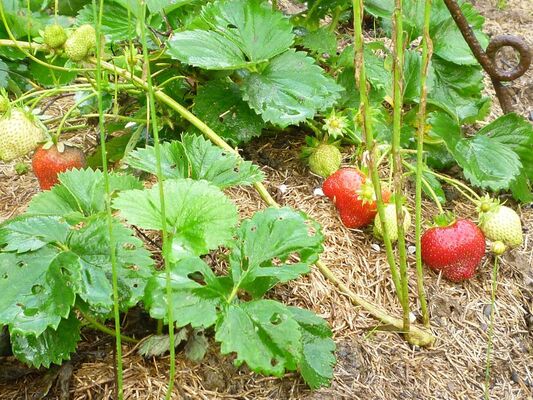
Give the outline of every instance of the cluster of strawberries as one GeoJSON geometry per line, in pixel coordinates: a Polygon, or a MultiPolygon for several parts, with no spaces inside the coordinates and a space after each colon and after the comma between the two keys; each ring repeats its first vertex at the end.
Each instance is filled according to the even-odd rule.
{"type": "MultiPolygon", "coordinates": [[[[488,197],[483,197],[479,203],[479,226],[467,219],[457,219],[448,214],[435,218],[436,226],[430,228],[423,233],[421,240],[421,252],[423,263],[432,269],[439,272],[447,279],[456,282],[471,278],[475,273],[486,251],[486,238],[492,241],[492,251],[497,254],[501,254],[508,248],[516,247],[522,244],[523,238],[521,220],[515,211],[488,197]]],[[[344,225],[349,228],[361,228],[374,222],[374,234],[379,238],[383,236],[382,223],[378,215],[374,189],[364,173],[357,168],[341,168],[327,178],[323,184],[323,192],[335,204],[344,225]]],[[[385,224],[392,242],[398,239],[396,209],[393,204],[385,204],[385,224]]],[[[404,207],[404,231],[409,228],[411,220],[408,212],[404,207]]],[[[385,203],[390,202],[391,194],[388,189],[383,189],[381,195],[385,203]]]]}

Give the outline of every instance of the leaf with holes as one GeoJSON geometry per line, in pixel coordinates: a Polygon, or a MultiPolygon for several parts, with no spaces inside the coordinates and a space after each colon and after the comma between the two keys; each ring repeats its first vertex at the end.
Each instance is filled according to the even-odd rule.
{"type": "Polygon", "coordinates": [[[310,266],[318,260],[318,255],[323,250],[322,245],[323,237],[319,225],[301,212],[297,212],[287,208],[269,208],[254,214],[251,219],[244,220],[238,230],[230,258],[230,265],[232,278],[235,285],[249,292],[255,297],[259,297],[278,282],[285,282],[297,278],[302,274],[309,272],[310,266]]]}
{"type": "MultiPolygon", "coordinates": [[[[224,301],[224,297],[229,291],[212,272],[208,265],[198,257],[188,257],[170,266],[173,312],[174,319],[178,328],[189,324],[194,327],[208,328],[216,322],[219,308],[224,301]]],[[[146,287],[146,292],[144,302],[152,317],[157,319],[161,319],[168,323],[168,307],[166,287],[166,274],[164,270],[155,274],[146,287]]]]}
{"type": "Polygon", "coordinates": [[[310,311],[294,307],[287,307],[293,317],[300,326],[302,333],[302,356],[299,367],[300,372],[305,380],[312,389],[317,389],[324,386],[328,386],[333,378],[333,369],[336,361],[335,356],[335,343],[332,338],[332,332],[327,322],[310,311]]]}
{"type": "MultiPolygon", "coordinates": [[[[92,218],[81,228],[71,233],[66,245],[77,255],[81,273],[78,294],[89,306],[90,312],[103,314],[111,312],[113,308],[113,297],[110,250],[109,231],[107,221],[102,218],[92,218]]],[[[152,275],[152,261],[149,253],[142,245],[142,241],[134,236],[131,230],[121,225],[117,220],[112,223],[116,260],[120,309],[125,310],[135,305],[142,299],[147,281],[152,275]]]]}
{"type": "Polygon", "coordinates": [[[302,334],[298,324],[284,305],[272,300],[257,300],[252,302],[228,305],[223,312],[217,325],[215,339],[221,343],[221,350],[222,354],[236,353],[235,365],[239,365],[245,362],[255,372],[277,376],[282,376],[286,369],[295,370],[300,362],[302,351],[302,334]]]}
{"type": "MultiPolygon", "coordinates": [[[[221,188],[225,188],[237,185],[249,185],[262,180],[263,175],[257,166],[231,153],[221,149],[199,135],[186,134],[181,141],[166,142],[161,144],[161,168],[165,179],[182,178],[191,178],[197,180],[205,180],[221,188]]],[[[146,145],[146,148],[136,150],[131,152],[126,161],[130,166],[153,174],[157,173],[155,153],[154,147],[146,145]]]]}
{"type": "MultiPolygon", "coordinates": [[[[177,260],[186,255],[202,255],[213,249],[231,242],[232,237],[237,220],[237,211],[235,205],[216,187],[204,181],[195,181],[191,179],[170,179],[163,182],[163,187],[166,199],[165,207],[166,221],[166,227],[172,239],[171,257],[177,260]]],[[[149,189],[122,191],[113,202],[113,207],[119,210],[124,218],[131,224],[147,229],[162,230],[162,220],[158,184],[149,189]]]]}
{"type": "Polygon", "coordinates": [[[49,368],[51,364],[61,365],[64,360],[70,360],[70,354],[76,350],[77,344],[80,339],[80,323],[73,312],[69,317],[61,320],[57,328],[48,327],[44,332],[37,336],[32,334],[26,335],[16,332],[11,335],[11,341],[13,353],[18,359],[36,368],[43,366],[49,368]]]}
{"type": "Polygon", "coordinates": [[[76,298],[76,292],[80,278],[80,268],[76,255],[70,252],[60,253],[58,249],[50,247],[44,247],[36,251],[19,254],[7,252],[0,252],[0,307],[0,325],[9,325],[11,333],[40,335],[48,328],[56,329],[63,318],[67,318],[76,298]]]}

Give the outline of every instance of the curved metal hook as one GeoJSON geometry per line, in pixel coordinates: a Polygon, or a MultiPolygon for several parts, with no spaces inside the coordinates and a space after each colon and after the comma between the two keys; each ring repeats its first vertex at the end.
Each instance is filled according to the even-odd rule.
{"type": "Polygon", "coordinates": [[[486,53],[492,62],[493,70],[492,76],[501,81],[511,81],[516,79],[525,74],[531,64],[531,52],[526,42],[518,37],[510,35],[501,35],[492,38],[486,50],[486,53]],[[497,68],[496,60],[497,52],[504,47],[511,47],[519,53],[519,62],[511,71],[503,71],[497,68]]]}
{"type": "Polygon", "coordinates": [[[531,52],[528,45],[519,37],[508,35],[503,35],[492,38],[485,52],[481,46],[460,7],[455,0],[444,0],[445,3],[451,15],[468,45],[476,58],[485,71],[489,74],[501,106],[504,113],[512,112],[512,103],[508,88],[501,83],[503,81],[512,81],[523,75],[527,70],[531,63],[531,52]],[[518,65],[510,71],[503,71],[498,68],[496,62],[496,56],[499,49],[509,46],[519,52],[520,58],[518,65]]]}

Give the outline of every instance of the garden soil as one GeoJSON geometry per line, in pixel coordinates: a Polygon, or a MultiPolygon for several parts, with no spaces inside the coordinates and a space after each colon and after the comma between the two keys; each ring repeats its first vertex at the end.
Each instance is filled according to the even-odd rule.
{"type": "MultiPolygon", "coordinates": [[[[378,327],[365,311],[355,306],[315,269],[308,276],[276,288],[270,296],[285,303],[312,309],[331,323],[337,347],[337,363],[331,388],[311,392],[297,374],[289,374],[282,378],[265,377],[252,373],[244,366],[234,368],[232,357],[219,356],[217,344],[211,339],[210,350],[201,364],[187,361],[180,350],[177,355],[177,375],[173,399],[307,399],[311,400],[344,399],[479,399],[483,398],[490,305],[492,258],[486,257],[475,278],[463,284],[452,284],[430,271],[425,271],[427,297],[431,314],[431,329],[437,340],[429,350],[414,347],[405,342],[399,334],[378,327]]],[[[321,186],[321,179],[311,175],[299,159],[299,147],[303,144],[301,131],[258,139],[243,150],[243,155],[261,166],[267,177],[266,186],[280,204],[302,209],[322,224],[326,238],[323,262],[357,294],[399,316],[401,311],[394,294],[384,250],[368,230],[349,230],[342,226],[331,203],[314,191],[321,186]]],[[[503,257],[499,271],[494,330],[493,357],[490,385],[490,399],[533,399],[533,206],[524,204],[519,210],[524,226],[525,244],[503,257]]],[[[0,358],[0,399],[112,399],[114,384],[114,340],[91,330],[84,330],[78,353],[62,367],[44,371],[29,370],[10,358],[0,358]]],[[[143,359],[132,344],[124,347],[124,399],[157,400],[164,398],[167,387],[168,357],[143,359]]],[[[503,33],[522,34],[533,48],[533,5],[530,0],[508,0],[505,10],[496,9],[497,0],[478,0],[473,2],[487,19],[486,32],[492,35],[503,33]]],[[[0,164],[0,221],[21,213],[38,188],[33,173],[17,176],[12,164],[0,164]]],[[[527,118],[533,118],[533,73],[532,69],[513,85],[515,110],[527,118]]],[[[265,206],[251,188],[237,188],[228,192],[238,204],[241,216],[248,216],[265,206]]],[[[448,207],[462,217],[475,218],[475,208],[450,189],[448,207]]],[[[71,140],[89,150],[96,145],[94,128],[75,135],[71,140]]],[[[49,112],[62,115],[72,99],[62,98],[50,104],[49,112]]],[[[130,315],[126,320],[126,331],[131,332],[144,323],[142,315],[130,315]]],[[[436,212],[436,208],[427,201],[422,210],[428,222],[436,212]]],[[[410,266],[414,265],[413,231],[408,236],[410,266]]],[[[417,292],[413,266],[410,272],[410,293],[417,292]]],[[[492,107],[491,120],[501,114],[496,100],[492,107]]],[[[418,315],[419,305],[413,297],[413,312],[418,315]]],[[[408,193],[415,193],[412,185],[408,182],[408,193]]],[[[351,149],[345,149],[346,161],[351,149]]],[[[215,269],[225,268],[215,262],[215,269]]]]}

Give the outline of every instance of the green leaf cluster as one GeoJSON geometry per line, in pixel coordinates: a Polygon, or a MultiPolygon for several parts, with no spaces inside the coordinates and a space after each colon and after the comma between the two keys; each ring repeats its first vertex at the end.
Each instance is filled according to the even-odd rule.
{"type": "Polygon", "coordinates": [[[252,114],[260,115],[263,121],[282,127],[298,123],[314,117],[316,113],[333,105],[341,89],[306,53],[290,49],[294,41],[291,22],[279,12],[273,11],[268,3],[262,0],[219,0],[207,4],[185,29],[175,33],[169,41],[167,53],[172,57],[184,63],[207,70],[233,71],[232,75],[227,75],[222,83],[210,83],[199,91],[199,103],[195,108],[201,118],[212,121],[229,114],[229,125],[221,130],[224,134],[234,126],[254,132],[246,135],[240,133],[225,135],[235,142],[242,137],[246,140],[260,132],[261,124],[252,114]],[[206,96],[212,99],[225,99],[212,109],[205,106],[206,96]]]}
{"type": "MultiPolygon", "coordinates": [[[[243,221],[233,232],[234,238],[227,246],[230,251],[227,275],[217,276],[199,256],[205,254],[210,246],[192,249],[174,255],[171,265],[171,282],[174,323],[179,327],[190,325],[194,328],[215,328],[215,340],[220,341],[222,354],[236,353],[235,365],[246,363],[253,371],[265,374],[280,376],[286,371],[299,370],[310,387],[315,388],[329,384],[331,380],[335,358],[333,354],[335,346],[331,338],[331,331],[326,322],[309,311],[286,306],[276,301],[263,299],[263,295],[276,284],[297,278],[309,271],[310,265],[316,261],[321,250],[323,237],[317,223],[311,220],[304,214],[285,208],[268,208],[243,221]]],[[[166,273],[158,272],[148,283],[144,302],[152,317],[168,322],[166,288],[166,273]]],[[[132,216],[123,196],[119,195],[115,204],[127,218],[132,216]]],[[[221,243],[224,236],[219,227],[212,227],[221,243]]],[[[179,247],[188,239],[172,242],[179,247]]]]}
{"type": "MultiPolygon", "coordinates": [[[[81,307],[92,314],[104,317],[111,313],[113,307],[109,229],[103,210],[106,199],[101,172],[88,170],[71,170],[60,176],[61,185],[35,196],[27,212],[20,216],[6,222],[0,226],[0,289],[3,294],[0,300],[0,324],[9,326],[14,354],[20,359],[38,367],[42,365],[47,366],[69,358],[79,339],[79,326],[74,309],[81,307]]],[[[152,274],[152,260],[150,254],[128,228],[115,219],[112,224],[118,279],[120,309],[126,310],[136,304],[143,298],[146,282],[152,274]]],[[[139,187],[141,183],[132,177],[113,174],[111,178],[113,189],[139,187]]]]}

